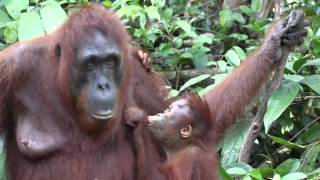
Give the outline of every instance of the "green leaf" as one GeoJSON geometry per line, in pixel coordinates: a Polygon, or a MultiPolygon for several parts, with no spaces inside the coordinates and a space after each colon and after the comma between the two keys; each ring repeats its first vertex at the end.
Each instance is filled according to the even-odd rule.
{"type": "Polygon", "coordinates": [[[179,93],[180,92],[191,86],[200,82],[210,77],[212,75],[210,74],[204,74],[190,79],[179,89],[179,93]]]}
{"type": "Polygon", "coordinates": [[[232,167],[234,168],[227,169],[227,173],[233,175],[237,175],[235,176],[240,175],[244,175],[248,172],[246,170],[239,167],[232,167]]]}
{"type": "Polygon", "coordinates": [[[200,45],[207,44],[209,45],[212,44],[213,39],[213,35],[211,36],[206,34],[203,34],[199,35],[194,41],[196,42],[194,43],[200,45]]]}
{"type": "Polygon", "coordinates": [[[305,147],[306,146],[301,146],[301,145],[290,142],[282,138],[273,136],[270,136],[271,139],[275,142],[279,144],[281,144],[290,149],[304,149],[305,147]]]}
{"type": "Polygon", "coordinates": [[[232,19],[233,19],[238,22],[242,24],[246,23],[245,22],[245,20],[242,15],[236,12],[233,12],[232,15],[232,19]]]}
{"type": "Polygon", "coordinates": [[[320,152],[320,142],[316,142],[308,146],[306,151],[304,152],[300,158],[301,165],[300,167],[300,171],[302,172],[309,173],[313,171],[317,166],[316,161],[317,163],[318,156],[320,152]]]}
{"type": "Polygon", "coordinates": [[[235,46],[233,47],[237,54],[240,58],[242,60],[244,60],[246,58],[246,54],[245,53],[242,49],[243,48],[237,47],[239,46],[235,46]]]}
{"type": "Polygon", "coordinates": [[[254,10],[252,11],[256,13],[257,12],[262,8],[262,1],[260,0],[252,0],[251,5],[251,9],[254,10]]]}
{"type": "Polygon", "coordinates": [[[225,72],[227,69],[227,63],[225,61],[221,60],[220,60],[218,61],[217,62],[217,68],[223,72],[225,72]]]}
{"type": "Polygon", "coordinates": [[[289,106],[296,96],[299,90],[299,84],[295,82],[289,81],[285,83],[280,87],[280,88],[273,93],[268,102],[268,104],[264,119],[265,132],[267,133],[271,125],[274,121],[280,117],[280,116],[286,109],[289,106]]]}
{"type": "Polygon", "coordinates": [[[222,74],[217,74],[211,77],[211,78],[215,80],[214,84],[216,85],[223,81],[229,74],[227,73],[220,73],[222,74]]]}
{"type": "Polygon", "coordinates": [[[308,66],[320,66],[320,58],[316,58],[318,59],[311,60],[306,63],[300,67],[299,71],[297,72],[301,71],[302,68],[308,66]]]}
{"type": "Polygon", "coordinates": [[[66,13],[59,4],[56,1],[50,0],[47,5],[40,9],[40,13],[45,31],[47,32],[45,33],[49,33],[54,31],[65,22],[68,18],[67,14],[66,13]]]}
{"type": "Polygon", "coordinates": [[[308,76],[304,78],[304,79],[300,82],[307,85],[312,89],[319,94],[320,94],[320,75],[310,75],[312,76],[308,76]]]}
{"type": "Polygon", "coordinates": [[[182,20],[178,20],[176,23],[176,25],[184,31],[188,36],[193,37],[197,37],[196,33],[194,32],[193,31],[191,25],[186,21],[182,20]]]}
{"type": "Polygon", "coordinates": [[[250,174],[250,176],[256,179],[261,180],[263,179],[262,174],[261,174],[259,169],[252,169],[249,174],[250,174]]]}
{"type": "Polygon", "coordinates": [[[277,166],[276,171],[282,176],[283,176],[289,173],[294,172],[298,169],[300,165],[300,161],[298,159],[290,158],[286,160],[279,165],[277,166]]]}
{"type": "Polygon", "coordinates": [[[171,97],[175,97],[179,95],[179,91],[173,89],[173,90],[170,91],[169,96],[171,97]]]}
{"type": "Polygon", "coordinates": [[[246,119],[251,119],[250,113],[245,119],[247,120],[242,119],[237,122],[236,123],[236,124],[229,129],[227,131],[223,140],[223,145],[221,155],[221,163],[224,167],[228,165],[232,164],[238,161],[238,157],[244,138],[248,131],[250,125],[248,120],[246,119]]]}
{"type": "Polygon", "coordinates": [[[303,173],[299,172],[294,172],[296,173],[292,173],[288,174],[281,178],[281,180],[297,180],[306,179],[307,177],[307,175],[303,173]]]}
{"type": "Polygon", "coordinates": [[[110,8],[112,7],[112,2],[109,0],[104,0],[102,3],[105,7],[110,8]]]}
{"type": "Polygon", "coordinates": [[[253,16],[254,14],[255,13],[251,10],[253,9],[251,9],[247,6],[246,5],[242,5],[241,4],[240,9],[243,13],[249,17],[253,16]]]}
{"type": "Polygon", "coordinates": [[[300,75],[290,74],[291,75],[286,75],[283,77],[287,80],[294,81],[295,82],[299,82],[304,79],[304,77],[300,75]]]}
{"type": "Polygon", "coordinates": [[[165,6],[166,1],[164,0],[151,0],[151,4],[157,7],[161,8],[165,6]]]}
{"type": "Polygon", "coordinates": [[[143,14],[141,14],[140,17],[139,21],[140,19],[140,25],[141,29],[145,29],[146,23],[147,23],[147,19],[145,15],[143,14]]]}
{"type": "Polygon", "coordinates": [[[239,56],[238,55],[235,51],[231,49],[230,51],[229,49],[225,55],[226,59],[227,59],[228,63],[236,67],[239,66],[241,61],[239,56]]]}
{"type": "Polygon", "coordinates": [[[193,64],[195,65],[196,69],[205,69],[206,67],[206,65],[208,61],[208,55],[207,53],[200,50],[201,51],[197,51],[194,53],[193,64]]]}
{"type": "Polygon", "coordinates": [[[11,20],[7,13],[4,11],[6,10],[0,9],[0,28],[1,28],[5,27],[6,23],[10,21],[11,20]]]}
{"type": "Polygon", "coordinates": [[[320,177],[320,168],[317,168],[317,169],[308,174],[308,179],[314,179],[314,180],[318,177],[320,177]]]}
{"type": "Polygon", "coordinates": [[[39,37],[44,35],[45,33],[44,31],[42,22],[38,13],[33,11],[26,13],[22,13],[19,21],[18,34],[19,40],[27,40],[39,37]]]}
{"type": "Polygon", "coordinates": [[[228,9],[226,9],[219,12],[219,22],[222,27],[226,27],[230,25],[232,23],[233,19],[232,15],[232,11],[228,9]]]}
{"type": "Polygon", "coordinates": [[[18,34],[17,32],[18,26],[18,22],[16,21],[11,21],[6,24],[6,27],[4,31],[4,38],[5,42],[9,44],[12,43],[16,42],[18,38],[18,34]]]}
{"type": "Polygon", "coordinates": [[[223,167],[219,166],[219,173],[220,179],[227,180],[232,180],[232,177],[225,171],[223,167]]]}
{"type": "Polygon", "coordinates": [[[281,178],[279,174],[275,174],[272,179],[273,180],[281,180],[281,178]]]}
{"type": "Polygon", "coordinates": [[[302,144],[309,144],[313,142],[318,140],[320,136],[320,130],[319,132],[320,126],[319,122],[318,124],[311,125],[313,126],[311,127],[310,127],[301,134],[299,138],[299,143],[302,144]]]}
{"type": "Polygon", "coordinates": [[[21,13],[22,10],[27,9],[27,8],[29,4],[29,0],[5,0],[5,6],[9,14],[12,18],[17,19],[20,17],[21,13]]]}
{"type": "Polygon", "coordinates": [[[160,15],[157,7],[153,6],[148,6],[150,7],[145,8],[145,10],[148,16],[151,20],[156,20],[160,21],[160,15]]]}
{"type": "Polygon", "coordinates": [[[171,21],[173,14],[173,10],[170,8],[166,8],[164,12],[162,14],[162,20],[166,21],[165,22],[165,23],[169,23],[171,21]]]}
{"type": "Polygon", "coordinates": [[[181,58],[188,59],[192,59],[193,57],[193,55],[192,54],[188,52],[185,52],[181,54],[180,57],[181,58]]]}
{"type": "Polygon", "coordinates": [[[215,80],[214,84],[212,84],[201,90],[198,94],[201,96],[207,93],[208,92],[218,84],[224,80],[228,75],[228,73],[224,73],[220,74],[217,74],[211,77],[211,78],[215,80]]]}

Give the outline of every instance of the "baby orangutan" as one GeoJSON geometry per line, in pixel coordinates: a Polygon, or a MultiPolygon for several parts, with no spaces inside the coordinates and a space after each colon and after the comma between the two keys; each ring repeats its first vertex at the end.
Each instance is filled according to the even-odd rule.
{"type": "MultiPolygon", "coordinates": [[[[197,95],[192,93],[188,93],[172,103],[164,112],[153,116],[148,116],[147,123],[139,123],[138,127],[143,124],[142,128],[147,129],[145,133],[150,133],[152,138],[160,147],[159,152],[163,152],[165,158],[164,163],[158,166],[167,174],[167,179],[172,180],[213,180],[217,179],[215,170],[217,165],[215,156],[212,148],[213,146],[213,141],[210,134],[212,130],[212,126],[210,120],[210,111],[207,102],[202,99],[197,95]]],[[[149,153],[143,149],[142,139],[136,138],[137,145],[138,160],[142,164],[147,164],[140,161],[148,161],[148,159],[139,158],[139,154],[149,153]]],[[[148,179],[148,177],[144,176],[143,173],[137,176],[139,180],[148,179]]],[[[135,116],[137,115],[137,110],[134,114],[132,109],[131,114],[135,116]]],[[[148,167],[144,167],[142,168],[148,171],[148,167]]],[[[143,134],[140,138],[146,137],[143,134]]]]}

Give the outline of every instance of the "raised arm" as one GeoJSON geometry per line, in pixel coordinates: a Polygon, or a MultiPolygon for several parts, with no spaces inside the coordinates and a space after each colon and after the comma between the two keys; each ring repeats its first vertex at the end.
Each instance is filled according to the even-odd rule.
{"type": "Polygon", "coordinates": [[[290,48],[303,42],[303,37],[308,33],[304,28],[308,25],[308,21],[304,19],[304,15],[303,12],[295,11],[287,18],[279,21],[272,26],[267,35],[263,44],[254,54],[249,57],[233,72],[221,83],[203,96],[209,103],[216,132],[220,134],[231,125],[248,104],[258,93],[264,82],[268,81],[272,71],[279,63],[282,58],[285,48],[290,48]]]}

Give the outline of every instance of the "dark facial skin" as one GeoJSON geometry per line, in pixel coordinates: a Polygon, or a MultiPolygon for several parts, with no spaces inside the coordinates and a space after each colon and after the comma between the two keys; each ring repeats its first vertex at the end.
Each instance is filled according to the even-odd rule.
{"type": "Polygon", "coordinates": [[[99,32],[95,31],[92,36],[88,36],[84,39],[85,43],[81,43],[82,45],[77,50],[76,60],[71,69],[71,82],[72,96],[77,99],[79,96],[82,101],[84,111],[86,111],[88,119],[97,122],[105,121],[111,119],[116,107],[116,103],[118,99],[118,92],[122,74],[122,56],[121,51],[113,39],[99,32]]]}
{"type": "Polygon", "coordinates": [[[156,139],[160,140],[160,142],[166,142],[167,140],[165,139],[170,138],[168,141],[175,142],[180,141],[178,140],[173,140],[172,138],[188,138],[191,134],[192,128],[189,122],[184,120],[188,117],[190,117],[191,111],[185,99],[181,99],[174,102],[162,113],[152,116],[148,116],[148,128],[150,132],[156,139]]]}

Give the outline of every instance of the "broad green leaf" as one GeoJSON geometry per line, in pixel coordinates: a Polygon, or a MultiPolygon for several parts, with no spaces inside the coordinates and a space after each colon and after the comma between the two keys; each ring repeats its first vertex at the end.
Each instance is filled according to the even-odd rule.
{"type": "MultiPolygon", "coordinates": [[[[169,8],[166,8],[162,14],[161,15],[163,22],[164,24],[165,22],[165,27],[168,26],[168,25],[171,21],[173,14],[173,10],[169,8]]],[[[166,29],[167,31],[169,30],[167,29],[166,29]]]]}
{"type": "Polygon", "coordinates": [[[140,19],[140,25],[141,29],[145,29],[145,28],[147,21],[146,15],[142,14],[141,13],[140,17],[139,21],[140,19]]]}
{"type": "Polygon", "coordinates": [[[246,23],[245,22],[245,20],[241,14],[236,12],[233,12],[232,14],[232,18],[236,21],[242,24],[246,23]]]}
{"type": "Polygon", "coordinates": [[[320,126],[320,124],[314,124],[302,133],[301,134],[299,137],[299,143],[302,144],[309,144],[313,142],[318,140],[320,136],[320,130],[319,132],[320,126]]]}
{"type": "Polygon", "coordinates": [[[272,94],[268,102],[268,104],[266,112],[264,116],[264,120],[265,132],[267,133],[271,125],[276,119],[280,117],[280,116],[286,109],[289,106],[296,96],[299,90],[299,85],[297,82],[289,81],[285,83],[284,82],[282,86],[272,94]]]}
{"type": "Polygon", "coordinates": [[[262,180],[263,178],[261,173],[259,169],[252,169],[249,173],[251,177],[256,178],[254,179],[262,180]]]}
{"type": "Polygon", "coordinates": [[[193,32],[191,25],[186,21],[182,20],[178,20],[176,23],[176,25],[184,31],[187,35],[191,37],[195,37],[197,36],[195,32],[193,32]]]}
{"type": "Polygon", "coordinates": [[[208,92],[218,84],[224,80],[227,76],[229,74],[225,73],[221,73],[223,74],[217,74],[211,77],[211,78],[215,80],[214,84],[212,84],[210,85],[198,92],[199,95],[201,96],[207,93],[208,92]]]}
{"type": "Polygon", "coordinates": [[[17,31],[18,27],[18,22],[16,21],[11,21],[6,24],[6,27],[4,31],[4,38],[5,42],[9,44],[12,43],[16,42],[18,39],[18,35],[17,31]]]}
{"type": "Polygon", "coordinates": [[[320,29],[319,27],[315,34],[315,36],[320,37],[320,29]]]}
{"type": "Polygon", "coordinates": [[[233,47],[236,52],[242,61],[243,60],[247,57],[246,56],[245,52],[242,50],[243,49],[237,46],[235,46],[233,47]]]}
{"type": "Polygon", "coordinates": [[[5,11],[6,10],[0,9],[0,28],[1,28],[5,27],[6,23],[10,21],[10,17],[8,15],[5,11]]]}
{"type": "Polygon", "coordinates": [[[251,10],[248,6],[244,5],[242,5],[241,4],[240,9],[243,13],[249,17],[253,16],[254,12],[252,10],[252,8],[251,10]]]}
{"type": "Polygon", "coordinates": [[[210,45],[211,43],[212,45],[213,35],[212,36],[205,34],[206,35],[202,35],[204,34],[200,35],[194,40],[195,42],[195,44],[201,44],[199,45],[208,44],[210,45]]]}
{"type": "Polygon", "coordinates": [[[234,163],[238,161],[238,157],[244,138],[246,135],[248,131],[250,125],[248,120],[246,119],[251,119],[250,112],[249,115],[246,117],[240,120],[233,126],[229,129],[227,131],[225,134],[223,141],[223,145],[221,155],[221,162],[222,166],[226,166],[234,163]]]}
{"type": "Polygon", "coordinates": [[[179,95],[179,91],[172,89],[174,90],[171,90],[169,94],[171,98],[172,97],[175,97],[179,95]]]}
{"type": "Polygon", "coordinates": [[[192,59],[193,57],[193,55],[192,54],[188,52],[185,52],[181,54],[180,57],[181,58],[188,59],[192,59]]]}
{"type": "Polygon", "coordinates": [[[298,159],[290,158],[286,160],[279,165],[277,166],[276,171],[282,176],[287,175],[285,174],[291,173],[297,171],[297,170],[300,165],[300,161],[298,159]]]}
{"type": "Polygon", "coordinates": [[[229,26],[230,22],[231,24],[233,19],[232,15],[232,11],[228,9],[226,9],[219,12],[219,22],[222,27],[225,27],[229,26]]]}
{"type": "Polygon", "coordinates": [[[301,71],[302,68],[308,66],[320,66],[320,58],[319,58],[312,60],[306,62],[308,63],[306,63],[300,67],[299,71],[297,72],[301,71]]]}
{"type": "Polygon", "coordinates": [[[199,76],[198,76],[187,81],[179,90],[179,92],[180,92],[191,86],[200,82],[210,77],[212,75],[210,74],[204,74],[199,76]]]}
{"type": "Polygon", "coordinates": [[[236,67],[239,66],[241,61],[239,56],[238,55],[235,51],[231,49],[230,51],[229,49],[225,55],[226,59],[227,59],[228,63],[236,67]]]}
{"type": "Polygon", "coordinates": [[[219,166],[219,173],[220,179],[227,180],[232,180],[232,177],[225,171],[223,167],[219,166]]]}
{"type": "Polygon", "coordinates": [[[306,151],[304,152],[300,158],[301,165],[299,170],[300,172],[309,173],[313,171],[317,166],[317,162],[318,156],[320,152],[320,141],[318,142],[316,142],[308,146],[306,151]]]}
{"type": "Polygon", "coordinates": [[[292,74],[288,75],[284,75],[284,79],[296,82],[299,82],[304,79],[304,77],[300,75],[292,74]]]}
{"type": "Polygon", "coordinates": [[[201,50],[197,51],[194,54],[193,60],[193,64],[194,64],[196,69],[205,69],[206,67],[206,65],[208,61],[208,54],[205,52],[201,50]]]}
{"type": "Polygon", "coordinates": [[[117,12],[117,14],[121,17],[129,17],[133,20],[139,16],[140,16],[141,12],[143,12],[143,8],[141,6],[135,5],[127,5],[129,6],[124,6],[120,8],[117,12]]]}
{"type": "Polygon", "coordinates": [[[66,13],[59,4],[55,1],[53,1],[51,0],[49,3],[42,8],[40,9],[40,13],[44,28],[47,34],[54,31],[65,22],[68,18],[67,14],[66,13]]]}
{"type": "Polygon", "coordinates": [[[5,1],[5,6],[9,14],[12,18],[17,19],[20,17],[21,13],[22,10],[27,9],[27,8],[29,4],[29,0],[5,0],[4,3],[5,1]]]}
{"type": "Polygon", "coordinates": [[[281,178],[281,180],[299,180],[306,179],[307,177],[307,175],[303,173],[299,172],[294,172],[296,173],[292,173],[288,174],[281,178]]]}
{"type": "Polygon", "coordinates": [[[226,172],[231,175],[245,175],[247,172],[248,171],[239,167],[232,167],[234,168],[227,169],[226,172]]]}
{"type": "Polygon", "coordinates": [[[229,74],[227,73],[220,73],[222,74],[217,74],[211,77],[211,78],[215,80],[214,84],[216,85],[223,81],[229,74]]]}
{"type": "Polygon", "coordinates": [[[153,6],[148,6],[150,7],[145,8],[145,10],[148,16],[151,20],[155,20],[155,19],[159,21],[160,21],[160,15],[157,7],[153,6]]]}
{"type": "Polygon", "coordinates": [[[221,60],[217,61],[217,67],[220,71],[225,72],[226,72],[227,68],[227,63],[225,61],[221,60]]]}
{"type": "Polygon", "coordinates": [[[198,92],[199,95],[201,96],[205,94],[211,90],[213,87],[214,89],[215,84],[212,84],[210,85],[198,92]]]}
{"type": "Polygon", "coordinates": [[[308,174],[308,179],[317,179],[315,178],[320,177],[320,168],[317,168],[317,169],[308,174]]]}
{"type": "Polygon", "coordinates": [[[319,94],[320,94],[320,75],[310,75],[312,76],[308,76],[304,78],[304,79],[300,82],[307,85],[312,89],[319,94]]]}
{"type": "Polygon", "coordinates": [[[281,144],[288,148],[293,149],[304,149],[305,147],[306,146],[302,146],[298,144],[293,143],[279,137],[271,136],[269,137],[275,142],[279,144],[281,144]]]}
{"type": "Polygon", "coordinates": [[[262,0],[252,0],[251,4],[251,8],[253,11],[254,12],[258,12],[262,7],[262,0]]]}
{"type": "Polygon", "coordinates": [[[157,7],[161,8],[165,6],[166,1],[164,0],[151,0],[151,4],[157,7]]]}
{"type": "Polygon", "coordinates": [[[6,153],[4,149],[5,148],[4,145],[4,141],[2,136],[0,139],[0,179],[3,180],[8,179],[3,177],[5,177],[5,167],[6,153]]]}
{"type": "Polygon", "coordinates": [[[112,7],[112,1],[108,0],[104,0],[102,3],[105,7],[110,8],[112,7]]]}
{"type": "Polygon", "coordinates": [[[272,179],[273,180],[281,180],[281,178],[279,174],[275,174],[272,179]]]}
{"type": "Polygon", "coordinates": [[[22,13],[19,21],[18,34],[19,40],[27,40],[39,37],[44,35],[45,33],[44,31],[42,22],[38,13],[33,11],[26,13],[22,13]]]}

